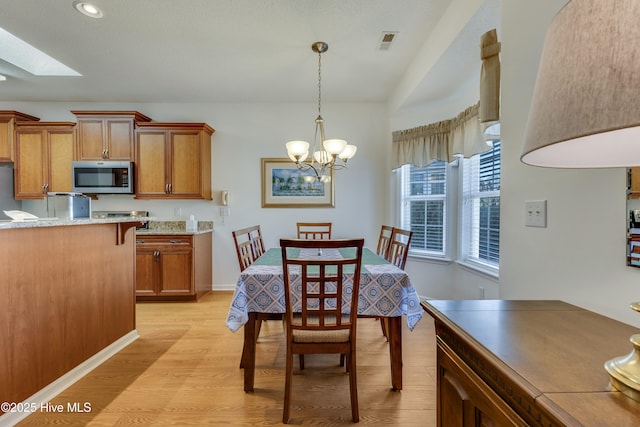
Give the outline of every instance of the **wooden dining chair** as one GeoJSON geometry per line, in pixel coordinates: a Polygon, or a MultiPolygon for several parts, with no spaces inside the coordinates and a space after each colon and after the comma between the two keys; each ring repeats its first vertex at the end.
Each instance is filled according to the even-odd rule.
{"type": "MultiPolygon", "coordinates": [[[[382,226],[381,234],[378,243],[378,255],[382,256],[391,263],[404,270],[411,240],[413,232],[409,230],[386,226],[382,226]],[[385,233],[389,234],[389,229],[391,229],[391,233],[387,240],[385,233]],[[382,249],[386,244],[386,252],[382,249]]],[[[383,317],[378,317],[383,335],[388,341],[388,319],[383,317]]]]}
{"type": "Polygon", "coordinates": [[[391,226],[382,225],[380,235],[378,240],[377,249],[376,253],[380,256],[386,259],[388,254],[388,250],[390,245],[392,233],[394,228],[391,226]]]}
{"type": "Polygon", "coordinates": [[[238,259],[241,271],[243,271],[265,252],[265,248],[262,236],[260,225],[253,226],[233,231],[232,232],[235,244],[238,259]]]}
{"type": "MultiPolygon", "coordinates": [[[[237,230],[231,232],[234,239],[239,265],[241,272],[248,268],[258,258],[265,253],[265,248],[262,236],[260,225],[257,225],[237,230]]],[[[282,314],[276,313],[258,313],[256,318],[255,333],[254,339],[257,342],[261,329],[262,321],[269,320],[282,320],[282,314]]],[[[241,358],[240,368],[244,368],[244,362],[247,352],[244,346],[241,358]]]]}
{"type": "Polygon", "coordinates": [[[302,222],[297,222],[297,233],[298,239],[309,239],[316,240],[320,239],[324,240],[331,239],[332,226],[331,222],[316,223],[302,222]]]}
{"type": "Polygon", "coordinates": [[[284,281],[286,310],[285,317],[286,345],[287,350],[283,422],[288,424],[291,404],[293,364],[294,354],[338,354],[346,356],[347,370],[349,374],[349,381],[352,418],[355,423],[359,421],[357,390],[356,347],[357,310],[364,239],[312,240],[280,239],[282,254],[284,281]],[[329,249],[355,248],[352,256],[331,257],[329,249]],[[300,249],[299,255],[295,257],[291,248],[300,249]],[[323,250],[323,256],[316,255],[319,249],[323,250]],[[353,283],[351,289],[345,289],[349,282],[353,283]]]}
{"type": "Polygon", "coordinates": [[[394,227],[393,230],[387,256],[387,260],[401,269],[404,270],[412,237],[413,232],[409,230],[406,230],[394,227]]]}

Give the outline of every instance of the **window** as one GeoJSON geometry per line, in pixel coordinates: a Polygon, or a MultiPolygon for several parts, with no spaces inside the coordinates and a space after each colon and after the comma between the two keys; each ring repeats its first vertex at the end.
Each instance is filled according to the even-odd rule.
{"type": "Polygon", "coordinates": [[[439,259],[453,259],[471,268],[496,276],[499,271],[500,245],[500,204],[501,154],[500,125],[496,124],[485,130],[485,137],[491,149],[467,159],[461,158],[449,164],[442,161],[434,161],[426,167],[418,167],[411,165],[404,165],[399,170],[399,193],[400,197],[399,222],[401,228],[413,230],[413,235],[409,251],[410,256],[439,259]]]}
{"type": "Polygon", "coordinates": [[[483,268],[497,272],[499,264],[500,208],[500,139],[495,139],[488,142],[492,144],[492,149],[468,159],[463,159],[462,180],[461,228],[460,261],[478,264],[483,268]]]}
{"type": "Polygon", "coordinates": [[[400,218],[401,228],[413,230],[412,240],[410,246],[410,253],[435,256],[444,256],[446,249],[445,243],[446,231],[446,179],[447,163],[440,161],[435,161],[425,167],[418,167],[411,165],[404,165],[400,170],[400,178],[401,184],[400,195],[401,199],[400,218]]]}

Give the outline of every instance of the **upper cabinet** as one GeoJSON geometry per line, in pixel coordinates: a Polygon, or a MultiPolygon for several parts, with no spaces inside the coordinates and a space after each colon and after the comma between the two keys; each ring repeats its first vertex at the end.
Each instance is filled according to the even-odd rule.
{"type": "Polygon", "coordinates": [[[640,167],[632,167],[627,170],[627,199],[640,199],[640,167]]]}
{"type": "Polygon", "coordinates": [[[205,123],[170,123],[148,122],[138,124],[136,131],[136,171],[135,176],[136,198],[152,199],[165,198],[212,200],[211,185],[211,139],[214,129],[205,123]]]}
{"type": "Polygon", "coordinates": [[[135,111],[71,111],[78,119],[78,130],[76,156],[77,160],[112,160],[135,161],[135,129],[137,124],[152,121],[149,117],[135,111]]]}
{"type": "Polygon", "coordinates": [[[14,173],[15,199],[42,199],[49,192],[72,192],[72,165],[76,134],[75,122],[17,122],[15,126],[16,147],[14,173]]]}
{"type": "Polygon", "coordinates": [[[39,121],[39,118],[35,117],[15,111],[0,110],[0,162],[15,162],[15,154],[14,125],[18,122],[35,122],[39,121]]]}

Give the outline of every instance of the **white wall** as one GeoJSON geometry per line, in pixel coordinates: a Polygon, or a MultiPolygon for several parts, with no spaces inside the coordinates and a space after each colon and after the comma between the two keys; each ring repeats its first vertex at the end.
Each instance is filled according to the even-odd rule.
{"type": "MultiPolygon", "coordinates": [[[[216,129],[212,139],[212,174],[214,201],[178,201],[134,200],[132,196],[101,196],[92,206],[94,210],[114,210],[125,209],[148,210],[160,220],[176,219],[176,208],[181,208],[183,219],[192,213],[200,220],[213,220],[215,224],[213,258],[213,289],[233,288],[240,273],[231,234],[232,230],[258,224],[262,227],[266,246],[276,247],[280,237],[292,237],[296,234],[295,222],[300,221],[333,221],[335,237],[365,237],[367,245],[374,246],[377,242],[380,226],[388,209],[389,186],[387,176],[390,148],[390,134],[386,112],[383,104],[346,104],[334,105],[323,103],[323,114],[327,137],[342,137],[359,147],[348,169],[335,172],[335,208],[309,209],[261,209],[261,157],[286,158],[285,142],[294,139],[313,139],[317,109],[315,104],[286,105],[270,104],[122,104],[62,103],[0,103],[0,109],[16,110],[39,117],[44,121],[76,120],[69,110],[137,110],[157,121],[179,121],[206,122],[216,129]],[[219,206],[219,193],[222,189],[230,192],[230,217],[221,218],[219,206]]],[[[38,214],[44,212],[44,201],[24,201],[23,209],[38,214]]]]}
{"type": "Polygon", "coordinates": [[[625,224],[626,216],[625,199],[626,177],[624,169],[590,170],[563,170],[532,167],[522,164],[519,160],[524,132],[540,54],[546,29],[557,11],[565,4],[567,0],[551,0],[543,2],[534,2],[527,0],[511,0],[502,2],[502,155],[500,297],[506,299],[560,299],[640,327],[640,316],[628,308],[630,302],[640,300],[640,270],[626,266],[625,243],[625,224]],[[525,200],[547,200],[548,228],[524,227],[524,204],[525,200]]]}

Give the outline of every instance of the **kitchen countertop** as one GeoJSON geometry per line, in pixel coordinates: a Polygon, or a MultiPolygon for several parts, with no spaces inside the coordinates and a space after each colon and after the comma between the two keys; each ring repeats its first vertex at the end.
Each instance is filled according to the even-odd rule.
{"type": "Polygon", "coordinates": [[[147,222],[156,218],[150,217],[138,217],[134,218],[128,217],[117,217],[113,218],[106,218],[102,219],[93,218],[65,219],[43,218],[31,220],[15,221],[10,220],[0,221],[0,230],[5,229],[30,228],[41,227],[69,226],[98,224],[119,223],[142,222],[147,222]]]}
{"type": "Polygon", "coordinates": [[[140,229],[136,230],[136,235],[140,236],[149,235],[193,235],[209,233],[213,232],[213,221],[198,221],[198,231],[187,231],[185,221],[149,221],[149,229],[140,229]]]}

